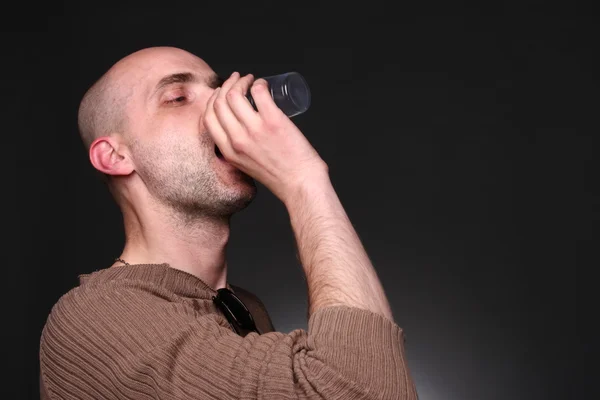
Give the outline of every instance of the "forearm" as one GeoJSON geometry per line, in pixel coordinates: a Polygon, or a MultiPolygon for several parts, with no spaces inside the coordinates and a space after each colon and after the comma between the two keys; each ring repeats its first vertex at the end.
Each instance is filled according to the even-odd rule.
{"type": "Polygon", "coordinates": [[[295,195],[284,202],[289,213],[292,227],[295,235],[300,260],[307,278],[310,315],[324,307],[342,305],[364,309],[377,313],[393,321],[392,313],[379,278],[332,185],[326,171],[317,178],[305,182],[294,191],[295,195]]]}

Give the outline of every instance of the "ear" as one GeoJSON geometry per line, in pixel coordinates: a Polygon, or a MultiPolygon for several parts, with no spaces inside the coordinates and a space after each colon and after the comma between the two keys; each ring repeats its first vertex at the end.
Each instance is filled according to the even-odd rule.
{"type": "Polygon", "coordinates": [[[92,164],[98,171],[108,175],[129,175],[135,170],[127,151],[127,147],[121,144],[117,138],[113,136],[105,136],[95,139],[90,147],[89,153],[89,157],[92,164]]]}

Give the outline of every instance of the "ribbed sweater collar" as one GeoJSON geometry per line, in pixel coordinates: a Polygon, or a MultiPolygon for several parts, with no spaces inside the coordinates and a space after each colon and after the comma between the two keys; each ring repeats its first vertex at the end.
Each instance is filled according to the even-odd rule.
{"type": "MultiPolygon", "coordinates": [[[[161,264],[134,264],[127,266],[121,266],[111,267],[84,274],[79,275],[79,279],[80,285],[93,285],[106,282],[127,280],[142,283],[151,283],[164,288],[180,296],[202,298],[212,298],[216,291],[199,278],[187,272],[171,267],[166,263],[161,264]]],[[[228,283],[227,288],[233,290],[228,283]]]]}

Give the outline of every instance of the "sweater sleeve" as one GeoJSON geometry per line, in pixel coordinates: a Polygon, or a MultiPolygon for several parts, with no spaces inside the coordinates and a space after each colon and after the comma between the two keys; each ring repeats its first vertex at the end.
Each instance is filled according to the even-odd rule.
{"type": "Polygon", "coordinates": [[[253,332],[242,338],[232,331],[224,317],[214,309],[210,300],[189,299],[185,302],[173,302],[137,287],[114,286],[112,290],[73,290],[61,298],[53,308],[43,330],[40,345],[40,361],[42,381],[49,399],[75,398],[80,399],[359,399],[416,399],[416,392],[407,368],[401,328],[391,321],[370,311],[340,306],[321,309],[310,317],[307,331],[299,329],[289,333],[273,332],[260,335],[253,332]]]}

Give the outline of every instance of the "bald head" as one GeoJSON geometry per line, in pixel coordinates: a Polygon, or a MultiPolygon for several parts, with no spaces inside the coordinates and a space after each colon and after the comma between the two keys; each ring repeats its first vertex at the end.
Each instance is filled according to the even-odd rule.
{"type": "Polygon", "coordinates": [[[89,150],[91,143],[97,138],[104,135],[121,132],[125,129],[126,119],[125,107],[128,95],[126,91],[119,87],[112,75],[112,71],[109,70],[87,91],[82,100],[79,107],[78,118],[78,124],[79,132],[85,147],[89,150]]]}
{"type": "Polygon", "coordinates": [[[127,103],[133,92],[135,87],[146,74],[151,65],[158,64],[169,58],[177,57],[187,59],[203,69],[210,71],[209,67],[200,59],[188,52],[177,47],[151,47],[134,52],[115,63],[85,94],[80,104],[78,115],[78,128],[85,147],[89,150],[91,144],[96,138],[114,133],[124,134],[127,127],[127,103]]]}

